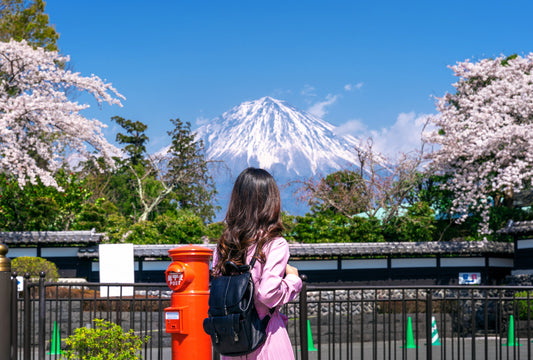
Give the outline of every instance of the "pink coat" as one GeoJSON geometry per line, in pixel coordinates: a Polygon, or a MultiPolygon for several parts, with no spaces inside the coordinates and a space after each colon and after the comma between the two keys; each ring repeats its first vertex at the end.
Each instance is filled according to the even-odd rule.
{"type": "MultiPolygon", "coordinates": [[[[242,359],[275,360],[294,359],[294,355],[286,327],[286,317],[279,313],[279,307],[294,299],[301,290],[302,284],[300,277],[291,274],[285,275],[286,266],[290,255],[288,243],[283,237],[275,238],[262,249],[267,259],[264,264],[257,260],[252,271],[252,276],[255,286],[255,305],[261,319],[267,314],[270,308],[277,307],[276,311],[272,315],[267,328],[267,338],[264,344],[251,354],[237,357],[227,357],[223,356],[220,358],[229,360],[242,359]]],[[[255,251],[255,244],[248,249],[247,261],[248,265],[255,251]]],[[[217,257],[216,250],[212,262],[216,262],[217,257]]]]}

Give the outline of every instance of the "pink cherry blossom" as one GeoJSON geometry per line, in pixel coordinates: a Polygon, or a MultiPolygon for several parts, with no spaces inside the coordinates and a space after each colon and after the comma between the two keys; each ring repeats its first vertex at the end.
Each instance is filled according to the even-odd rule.
{"type": "Polygon", "coordinates": [[[87,158],[102,157],[108,164],[113,165],[112,155],[119,153],[114,146],[108,143],[102,134],[102,130],[106,125],[95,119],[89,120],[79,112],[89,107],[89,104],[81,104],[68,97],[71,92],[86,93],[94,97],[99,105],[105,104],[122,106],[120,99],[125,99],[110,83],[106,83],[94,75],[86,77],[66,69],[64,65],[69,61],[69,56],[62,56],[57,52],[46,51],[42,48],[33,48],[24,41],[19,42],[13,40],[9,42],[0,42],[0,168],[5,172],[13,174],[23,187],[28,180],[34,184],[38,176],[45,185],[59,188],[53,177],[53,173],[63,164],[68,154],[78,153],[87,158]]]}
{"type": "Polygon", "coordinates": [[[533,53],[528,55],[506,58],[502,56],[494,59],[484,59],[477,62],[465,61],[450,67],[459,79],[454,85],[456,92],[437,99],[437,109],[440,113],[429,119],[436,129],[426,135],[426,140],[437,145],[437,150],[430,154],[433,167],[452,177],[443,187],[454,192],[453,211],[461,216],[459,221],[465,220],[473,211],[481,214],[483,221],[480,231],[484,233],[490,233],[488,225],[490,207],[500,198],[508,197],[532,184],[533,170],[533,53]]]}

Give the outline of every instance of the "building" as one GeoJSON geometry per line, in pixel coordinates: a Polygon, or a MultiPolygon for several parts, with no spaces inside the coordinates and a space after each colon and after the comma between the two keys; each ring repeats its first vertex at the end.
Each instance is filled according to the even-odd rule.
{"type": "MultiPolygon", "coordinates": [[[[290,244],[291,258],[290,262],[299,269],[300,273],[306,274],[309,282],[346,282],[364,285],[402,284],[437,285],[451,285],[473,280],[477,283],[489,285],[503,283],[506,276],[516,271],[526,270],[533,267],[526,257],[533,255],[533,240],[518,240],[513,243],[478,241],[422,242],[348,243],[290,244]],[[519,254],[514,253],[518,243],[519,254]]],[[[84,278],[92,282],[99,282],[99,245],[103,240],[104,236],[93,231],[63,231],[61,232],[0,232],[0,243],[5,243],[9,248],[8,257],[13,258],[21,256],[40,256],[58,265],[60,277],[84,278]]],[[[170,263],[168,250],[181,245],[134,245],[135,282],[164,282],[164,272],[170,263]]],[[[523,228],[515,224],[515,228],[505,228],[509,231],[523,228]]],[[[215,250],[213,243],[205,246],[215,250]]],[[[533,221],[529,225],[533,235],[533,221]]]]}

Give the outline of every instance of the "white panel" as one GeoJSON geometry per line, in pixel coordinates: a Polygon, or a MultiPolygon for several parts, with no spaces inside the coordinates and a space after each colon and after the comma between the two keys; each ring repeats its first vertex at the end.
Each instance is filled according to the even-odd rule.
{"type": "Polygon", "coordinates": [[[171,263],[171,261],[143,261],[143,271],[166,271],[168,267],[171,263]]]}
{"type": "Polygon", "coordinates": [[[467,258],[441,258],[441,267],[485,267],[485,258],[479,257],[471,257],[467,258]]]}
{"type": "Polygon", "coordinates": [[[424,268],[431,267],[436,267],[436,258],[412,258],[408,259],[391,259],[391,268],[413,268],[426,267],[424,268]]]}
{"type": "Polygon", "coordinates": [[[521,240],[517,240],[517,249],[526,249],[533,248],[533,239],[525,239],[521,240]]]}
{"type": "Polygon", "coordinates": [[[481,283],[481,273],[477,272],[473,272],[475,273],[459,273],[458,282],[462,285],[480,285],[481,283]]]}
{"type": "MultiPolygon", "coordinates": [[[[99,244],[99,251],[100,275],[100,283],[134,283],[134,251],[133,244],[99,244]]],[[[106,297],[109,289],[109,296],[133,296],[133,287],[123,287],[121,292],[120,287],[110,287],[102,286],[101,289],[102,296],[106,297]]]]}
{"type": "Polygon", "coordinates": [[[54,257],[77,257],[79,248],[77,247],[56,247],[54,248],[42,248],[41,251],[41,256],[45,258],[54,257]]]}
{"type": "Polygon", "coordinates": [[[36,257],[37,255],[37,249],[35,248],[9,248],[8,251],[7,256],[8,258],[23,257],[23,256],[36,257]]]}
{"type": "Polygon", "coordinates": [[[489,258],[489,266],[494,267],[514,267],[514,260],[511,258],[489,258]]]}
{"type": "Polygon", "coordinates": [[[342,260],[342,270],[349,269],[387,269],[387,259],[350,259],[348,260],[342,260]]]}
{"type": "Polygon", "coordinates": [[[299,270],[338,270],[338,265],[337,260],[304,260],[300,261],[289,261],[290,265],[295,267],[299,270]]]}

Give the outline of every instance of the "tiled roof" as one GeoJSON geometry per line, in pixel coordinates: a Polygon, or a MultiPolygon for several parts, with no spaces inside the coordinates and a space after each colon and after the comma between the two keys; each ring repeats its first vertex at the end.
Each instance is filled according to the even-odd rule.
{"type": "Polygon", "coordinates": [[[93,230],[88,231],[37,231],[15,232],[0,232],[0,243],[3,243],[7,245],[26,245],[33,244],[37,245],[46,244],[48,245],[53,244],[96,244],[100,243],[103,236],[101,233],[97,233],[93,230]]]}
{"type": "Polygon", "coordinates": [[[514,235],[518,235],[533,234],[533,221],[510,221],[507,225],[507,226],[497,231],[498,233],[503,234],[514,235]]]}
{"type": "Polygon", "coordinates": [[[326,256],[351,256],[382,255],[435,255],[439,254],[470,255],[478,255],[491,253],[500,254],[514,254],[514,245],[510,243],[475,241],[451,241],[449,242],[395,242],[373,243],[331,243],[309,244],[290,244],[290,251],[292,256],[317,256],[321,257],[326,256]]]}
{"type": "MultiPolygon", "coordinates": [[[[395,242],[373,243],[329,243],[307,244],[289,244],[291,256],[296,257],[331,257],[346,256],[350,257],[388,255],[398,256],[407,255],[435,255],[439,254],[460,255],[513,255],[514,251],[514,243],[475,241],[470,242],[466,241],[451,242],[395,242]]],[[[145,257],[168,258],[168,250],[182,245],[171,245],[134,245],[134,253],[136,257],[147,258],[145,257]]],[[[77,256],[84,257],[98,257],[98,248],[91,249],[80,249],[77,256]]],[[[213,244],[203,245],[204,246],[213,250],[217,247],[213,244]]]]}

